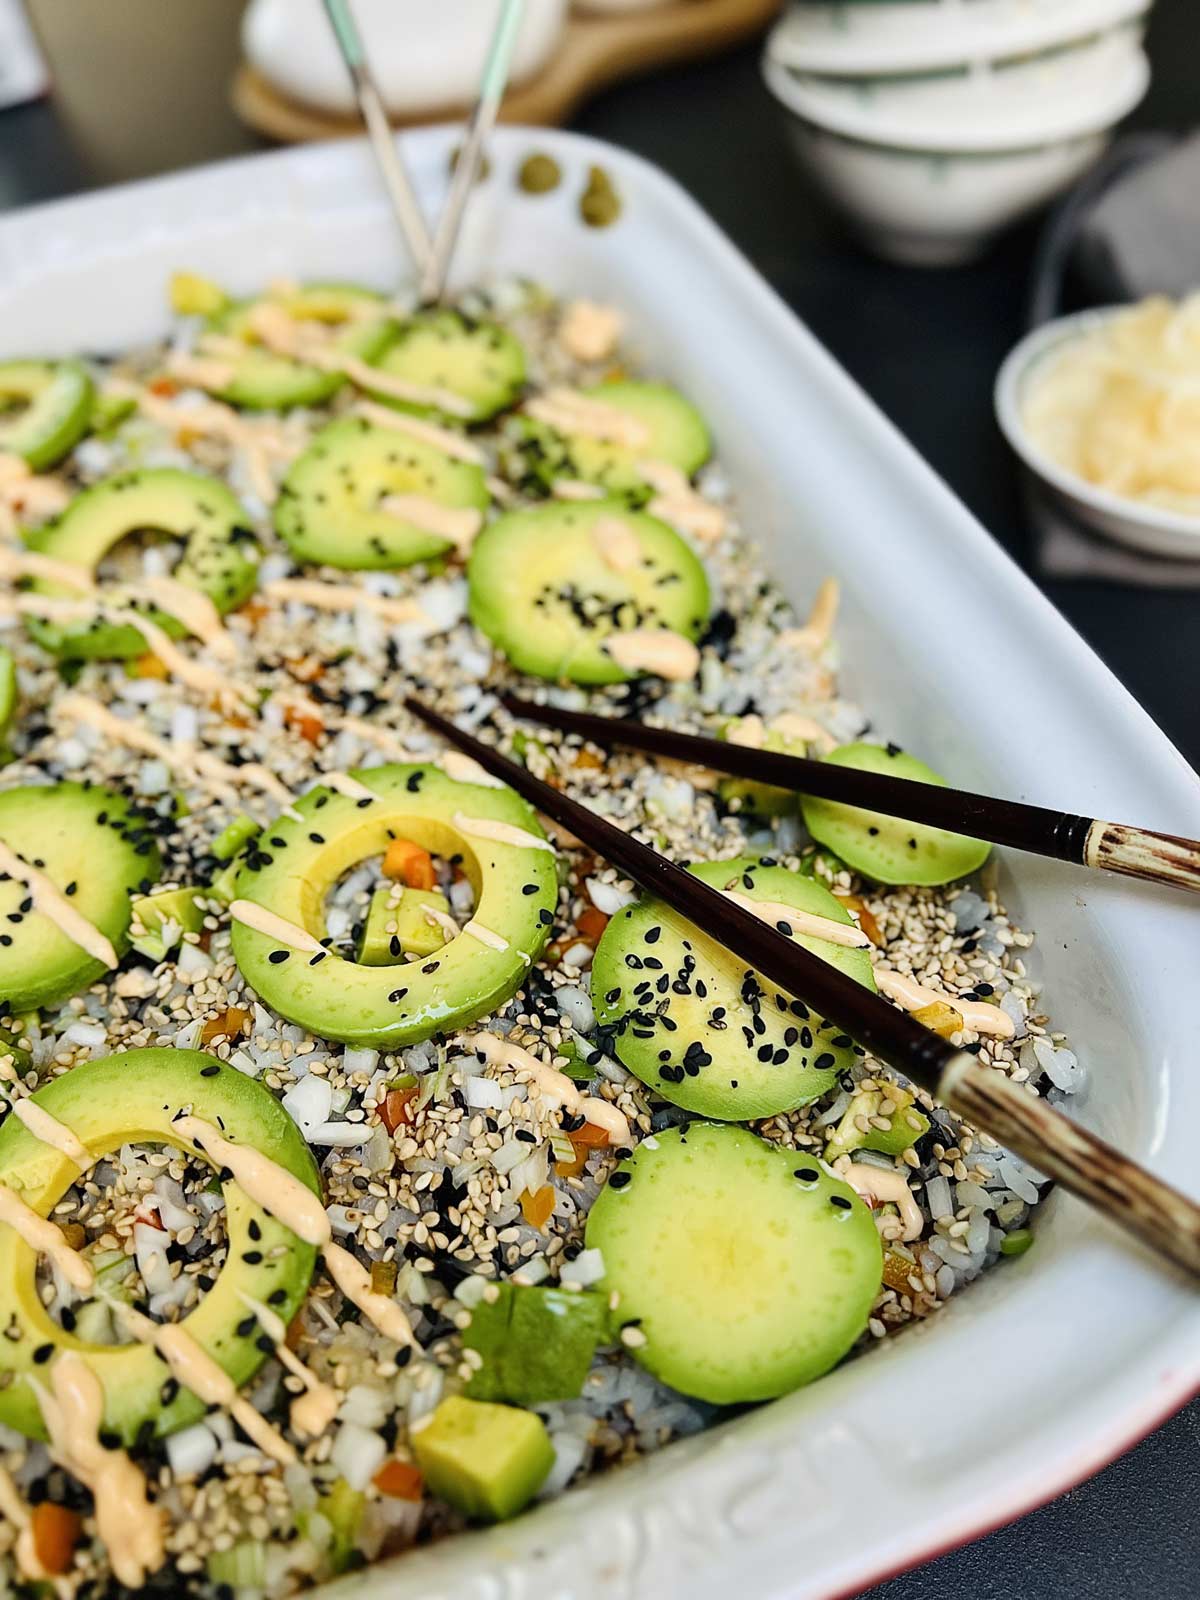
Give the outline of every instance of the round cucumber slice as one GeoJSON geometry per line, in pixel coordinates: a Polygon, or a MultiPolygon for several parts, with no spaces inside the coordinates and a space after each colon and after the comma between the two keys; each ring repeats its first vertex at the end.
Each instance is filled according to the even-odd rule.
{"type": "Polygon", "coordinates": [[[445,391],[470,404],[469,412],[403,402],[390,395],[367,389],[377,399],[398,408],[452,422],[482,423],[515,402],[526,381],[526,352],[512,333],[495,322],[472,318],[458,310],[441,309],[420,313],[401,326],[384,352],[371,363],[385,373],[422,387],[445,391]]]}
{"type": "MultiPolygon", "coordinates": [[[[69,900],[73,908],[107,938],[119,956],[127,949],[132,893],[145,893],[159,876],[162,866],[152,830],[125,797],[101,788],[61,782],[49,787],[19,787],[0,793],[0,841],[29,865],[36,865],[69,900]]],[[[17,1012],[59,1003],[82,990],[108,972],[105,963],[68,938],[50,916],[30,904],[30,891],[24,883],[0,873],[0,996],[17,1012]]]]}
{"type": "Polygon", "coordinates": [[[94,388],[90,375],[80,362],[25,361],[0,362],[0,451],[21,456],[35,473],[47,469],[65,457],[88,429],[92,411],[94,388]]]}
{"type": "Polygon", "coordinates": [[[275,511],[275,527],[298,560],[352,569],[390,569],[443,555],[454,547],[453,540],[436,531],[442,509],[475,511],[481,520],[490,502],[485,475],[480,467],[453,459],[431,445],[386,427],[376,427],[359,417],[344,417],[324,427],[288,471],[275,511]],[[386,509],[386,496],[412,497],[416,502],[409,517],[386,509]],[[421,502],[428,502],[423,522],[421,502]]]}
{"type": "Polygon", "coordinates": [[[697,410],[678,391],[664,383],[626,380],[602,383],[579,392],[631,418],[643,431],[637,446],[599,440],[591,436],[565,434],[543,422],[531,418],[523,419],[525,441],[522,447],[526,472],[548,488],[556,478],[573,478],[601,486],[611,494],[638,494],[647,486],[639,463],[650,461],[671,465],[690,477],[711,455],[711,440],[706,423],[697,410]]]}
{"type": "MultiPolygon", "coordinates": [[[[591,987],[597,1021],[613,1034],[613,1049],[624,1065],[663,1097],[699,1115],[735,1121],[769,1117],[807,1103],[826,1093],[853,1060],[856,1047],[841,1029],[813,1014],[803,1001],[784,994],[664,903],[646,896],[614,915],[603,932],[593,961],[591,987]]],[[[752,900],[773,902],[848,925],[850,914],[821,884],[781,867],[745,857],[693,865],[690,870],[705,882],[752,900]]],[[[802,934],[795,941],[873,991],[875,984],[868,952],[802,934]]]]}
{"type": "Polygon", "coordinates": [[[373,291],[349,284],[313,284],[291,291],[232,303],[209,318],[211,332],[246,343],[246,353],[235,360],[233,380],[210,391],[225,401],[246,409],[283,409],[320,405],[332,397],[347,381],[340,373],[274,354],[254,340],[249,323],[256,308],[264,302],[276,306],[299,321],[311,321],[342,327],[332,346],[340,352],[368,362],[382,350],[392,335],[393,325],[382,297],[373,291]]]}
{"type": "MultiPolygon", "coordinates": [[[[304,1138],[281,1104],[260,1084],[201,1051],[162,1048],[131,1051],[81,1065],[37,1090],[32,1101],[70,1129],[97,1160],[128,1142],[162,1142],[209,1159],[174,1130],[173,1120],[185,1110],[221,1127],[227,1139],[260,1151],[320,1195],[320,1179],[304,1138]]],[[[207,1405],[185,1388],[163,1390],[169,1371],[156,1352],[144,1344],[98,1345],[77,1338],[53,1321],[42,1304],[36,1286],[36,1253],[9,1227],[0,1228],[0,1309],[6,1336],[0,1340],[0,1422],[30,1437],[46,1437],[36,1397],[22,1376],[40,1370],[50,1354],[68,1349],[81,1355],[104,1386],[104,1428],[126,1443],[164,1436],[202,1419],[207,1405]]],[[[238,1291],[271,1305],[286,1323],[300,1307],[311,1279],[316,1251],[248,1198],[236,1184],[224,1182],[229,1254],[210,1291],[180,1324],[240,1387],[265,1361],[257,1322],[246,1328],[246,1306],[238,1291]]],[[[0,1183],[19,1192],[26,1205],[45,1217],[80,1176],[78,1168],[54,1147],[38,1139],[14,1116],[0,1126],[0,1183]]]]}
{"type": "MultiPolygon", "coordinates": [[[[122,539],[139,531],[158,531],[182,541],[186,550],[172,577],[206,594],[222,614],[245,602],[256,583],[258,548],[240,501],[223,483],[199,473],[172,468],[156,468],[123,472],[77,494],[58,518],[28,541],[44,554],[80,567],[92,578],[103,560],[122,539]]],[[[30,618],[28,631],[45,648],[72,659],[119,659],[143,655],[148,646],[135,625],[97,619],[83,624],[59,624],[30,618]]],[[[176,619],[154,608],[144,607],[146,617],[177,639],[187,631],[176,619]]],[[[32,586],[37,592],[58,597],[79,595],[63,585],[39,579],[32,586]]]]}
{"type": "Polygon", "coordinates": [[[610,1178],[586,1221],[586,1245],[601,1250],[606,1271],[602,1287],[618,1296],[616,1318],[644,1336],[632,1353],[656,1377],[687,1395],[723,1405],[772,1399],[820,1377],[843,1357],[863,1332],[882,1277],[882,1247],[869,1210],[848,1185],[822,1171],[814,1159],[769,1144],[742,1128],[694,1122],[647,1138],[610,1178]]]}
{"type": "MultiPolygon", "coordinates": [[[[802,817],[811,836],[836,854],[845,864],[868,879],[885,884],[931,886],[943,885],[970,875],[983,865],[992,847],[985,841],[827,800],[801,796],[802,817]]],[[[842,746],[823,758],[833,764],[944,787],[946,781],[921,760],[895,747],[860,742],[842,746]]]]}
{"type": "Polygon", "coordinates": [[[482,530],[472,549],[468,567],[470,617],[520,671],[555,681],[595,684],[620,683],[640,674],[619,664],[608,648],[610,639],[625,632],[666,630],[694,641],[704,629],[710,605],[709,586],[703,566],[686,542],[668,525],[615,499],[540,506],[502,516],[482,530]],[[616,564],[606,552],[605,533],[619,522],[632,554],[628,563],[616,564]]]}
{"type": "Polygon", "coordinates": [[[357,862],[384,853],[392,838],[406,838],[440,857],[459,856],[477,895],[470,925],[432,954],[400,965],[364,965],[337,954],[291,948],[235,919],[232,944],[239,969],[265,1003],[317,1036],[357,1045],[393,1048],[463,1026],[495,1010],[517,990],[547,939],[557,900],[555,858],[530,807],[510,789],[458,782],[433,766],[397,765],[359,770],[353,775],[377,797],[359,800],[318,786],[294,804],[300,820],[283,816],[262,833],[255,856],[239,871],[233,898],[249,900],[320,941],[325,933],[323,906],[328,889],[357,862]]]}

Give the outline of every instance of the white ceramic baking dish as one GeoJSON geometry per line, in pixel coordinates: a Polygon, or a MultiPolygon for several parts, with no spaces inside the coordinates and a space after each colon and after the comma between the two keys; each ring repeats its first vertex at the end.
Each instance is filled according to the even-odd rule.
{"type": "MultiPolygon", "coordinates": [[[[626,153],[573,135],[505,128],[494,140],[492,177],[471,211],[457,264],[460,281],[518,269],[567,292],[606,296],[625,306],[644,359],[680,383],[706,411],[773,568],[801,607],[830,570],[845,584],[845,677],[885,730],[965,785],[1200,835],[1200,785],[1163,735],[690,200],[658,172],[626,153]],[[581,227],[575,206],[590,163],[608,167],[626,203],[622,222],[605,232],[581,227]],[[516,191],[513,167],[532,148],[553,152],[567,178],[558,193],[534,199],[516,191]]],[[[935,1320],[800,1393],[568,1495],[512,1524],[417,1553],[329,1588],[354,1600],[654,1597],[830,1600],[1010,1518],[1096,1469],[1184,1402],[1200,1382],[1200,1299],[1067,1198],[1049,1204],[1033,1251],[963,1293],[935,1320]]],[[[162,332],[166,273],[182,264],[248,290],[273,274],[334,275],[387,283],[398,269],[398,250],[366,148],[341,144],[264,155],[0,218],[0,338],[9,353],[108,349],[162,332]]],[[[1087,1121],[1196,1194],[1200,1080],[1194,1061],[1195,907],[1133,884],[1101,882],[1065,867],[1014,856],[1005,863],[1010,899],[1041,936],[1037,949],[1056,1016],[1090,1068],[1087,1121]]],[[[405,140],[424,196],[440,197],[455,131],[439,128],[405,140]]]]}

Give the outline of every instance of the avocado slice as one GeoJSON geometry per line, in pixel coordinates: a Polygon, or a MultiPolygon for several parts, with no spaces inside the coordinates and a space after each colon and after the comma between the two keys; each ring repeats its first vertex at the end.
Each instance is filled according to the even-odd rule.
{"type": "Polygon", "coordinates": [[[377,889],[372,897],[358,955],[359,963],[373,966],[394,965],[402,961],[404,955],[429,956],[441,949],[446,942],[445,931],[425,914],[427,910],[449,914],[448,900],[440,891],[425,891],[405,888],[398,898],[391,887],[377,889]]]}
{"type": "Polygon", "coordinates": [[[882,1246],[871,1213],[852,1188],[803,1153],[783,1149],[731,1124],[697,1123],[658,1132],[618,1166],[587,1216],[586,1244],[603,1252],[605,1275],[601,1288],[618,1296],[618,1316],[639,1335],[631,1353],[657,1378],[683,1393],[720,1405],[769,1400],[821,1376],[841,1359],[864,1331],[882,1276],[882,1246]]]}
{"type": "Polygon", "coordinates": [[[624,632],[667,630],[692,641],[700,637],[709,615],[710,591],[703,564],[685,540],[669,525],[616,499],[555,503],[509,512],[487,525],[473,543],[468,564],[470,620],[502,650],[517,670],[554,681],[594,684],[620,683],[641,674],[621,666],[607,643],[624,632]],[[622,524],[633,551],[632,562],[614,565],[603,549],[604,524],[622,524]]]}
{"type": "MultiPolygon", "coordinates": [[[[615,1031],[614,1051],[624,1065],[657,1093],[697,1115],[735,1121],[773,1116],[817,1099],[834,1085],[838,1073],[854,1064],[856,1047],[850,1037],[756,974],[714,939],[659,900],[648,895],[619,911],[604,929],[592,964],[591,993],[598,1023],[615,1031]]],[[[849,912],[823,885],[781,866],[749,856],[694,864],[690,870],[713,888],[731,888],[748,900],[772,902],[846,926],[853,925],[849,912]]],[[[866,949],[838,945],[783,924],[796,943],[873,991],[873,968],[866,949]]]]}
{"type": "Polygon", "coordinates": [[[10,650],[0,645],[0,752],[3,752],[3,741],[13,720],[16,711],[17,689],[15,661],[10,650]]]}
{"type": "Polygon", "coordinates": [[[211,315],[208,326],[213,333],[245,342],[245,354],[235,359],[232,381],[212,388],[213,393],[230,404],[249,409],[286,409],[297,406],[317,406],[331,398],[346,381],[340,373],[275,354],[255,340],[249,324],[255,308],[264,303],[279,307],[297,320],[321,322],[341,327],[333,348],[367,362],[380,352],[392,335],[394,324],[380,295],[359,285],[329,283],[308,285],[286,292],[230,303],[211,315]]]}
{"type": "Polygon", "coordinates": [[[224,862],[232,860],[244,846],[261,832],[260,825],[247,815],[241,813],[219,833],[210,847],[212,855],[218,860],[224,862]]]}
{"type": "Polygon", "coordinates": [[[218,283],[199,274],[181,270],[172,273],[169,282],[169,297],[172,311],[181,316],[212,316],[225,310],[230,304],[229,296],[218,283]]]}
{"type": "Polygon", "coordinates": [[[451,422],[481,423],[512,404],[521,392],[526,378],[526,357],[521,344],[509,330],[490,320],[472,318],[457,309],[437,308],[417,313],[399,328],[385,351],[372,362],[380,371],[418,385],[443,390],[470,403],[470,415],[438,412],[437,408],[398,402],[394,396],[368,391],[385,404],[451,422]]]}
{"type": "Polygon", "coordinates": [[[491,500],[482,467],[452,458],[434,445],[356,416],[345,416],[327,424],[289,468],[275,510],[275,527],[297,560],[351,569],[390,569],[445,555],[454,549],[454,541],[385,508],[387,496],[414,496],[450,511],[473,511],[480,522],[491,500]]]}
{"type": "MultiPolygon", "coordinates": [[[[76,1134],[96,1160],[127,1142],[152,1141],[192,1150],[172,1126],[185,1109],[222,1127],[227,1138],[254,1148],[321,1194],[314,1158],[293,1121],[268,1089],[204,1052],[158,1047],[131,1051],[84,1064],[44,1085],[32,1099],[76,1134]]],[[[30,1437],[45,1438],[40,1409],[23,1375],[39,1370],[45,1346],[81,1353],[105,1389],[104,1427],[130,1445],[144,1432],[160,1438],[202,1418],[207,1406],[189,1390],[164,1391],[166,1368],[156,1352],[146,1345],[92,1345],[58,1327],[43,1307],[36,1285],[36,1255],[11,1228],[0,1229],[0,1320],[7,1334],[0,1342],[0,1422],[30,1437]]],[[[181,1325],[240,1386],[249,1380],[267,1358],[240,1293],[271,1305],[286,1324],[303,1302],[313,1270],[316,1252],[232,1184],[224,1186],[229,1244],[227,1260],[212,1288],[181,1325]]],[[[45,1217],[80,1176],[73,1163],[11,1116],[0,1127],[0,1183],[19,1191],[26,1204],[45,1217]]]]}
{"type": "MultiPolygon", "coordinates": [[[[178,582],[201,591],[223,614],[244,602],[254,588],[259,551],[240,500],[224,484],[201,473],[172,468],[151,468],[120,473],[78,493],[58,518],[37,531],[29,542],[45,555],[80,568],[92,578],[108,553],[126,536],[142,530],[159,530],[184,542],[185,551],[172,576],[178,582]]],[[[44,648],[72,659],[121,659],[144,654],[148,646],[135,625],[96,618],[86,623],[65,624],[30,618],[29,632],[44,648]]],[[[187,632],[178,620],[155,608],[146,608],[146,617],[176,639],[187,632]]],[[[32,586],[36,592],[57,597],[79,597],[69,586],[39,579],[32,586]]]]}
{"type": "MultiPolygon", "coordinates": [[[[151,823],[125,797],[104,788],[61,782],[49,787],[17,787],[0,794],[0,841],[30,865],[36,862],[80,914],[107,937],[119,957],[128,946],[132,893],[147,893],[162,869],[151,823]]],[[[105,963],[72,941],[45,912],[29,905],[30,895],[24,883],[12,878],[0,881],[0,993],[17,1011],[59,1003],[87,987],[108,971],[105,963]]]]}
{"type": "Polygon", "coordinates": [[[532,1412],[453,1395],[443,1400],[425,1423],[414,1428],[411,1438],[413,1452],[429,1490],[475,1521],[497,1521],[509,1519],[523,1509],[542,1486],[554,1463],[555,1453],[542,1420],[532,1412]]]}
{"type": "Polygon", "coordinates": [[[608,1327],[607,1303],[602,1297],[550,1287],[528,1287],[506,1283],[492,1286],[498,1291],[494,1298],[483,1298],[471,1313],[471,1321],[463,1336],[463,1345],[483,1356],[483,1364],[469,1380],[467,1392],[473,1399],[509,1401],[524,1407],[579,1396],[597,1348],[608,1327]]]}
{"type": "Polygon", "coordinates": [[[204,913],[197,903],[196,890],[181,888],[133,898],[132,905],[131,946],[141,954],[159,963],[181,943],[185,933],[199,933],[203,927],[204,913]]]}
{"type": "Polygon", "coordinates": [[[477,896],[472,924],[427,959],[399,967],[364,965],[327,950],[312,952],[289,947],[235,919],[232,952],[243,975],[266,1005],[318,1036],[358,1045],[393,1048],[461,1027],[495,1010],[516,991],[547,940],[557,900],[555,858],[532,809],[508,787],[458,782],[433,765],[400,764],[356,770],[354,778],[373,792],[359,799],[318,785],[267,828],[254,855],[240,867],[235,895],[264,908],[319,941],[325,934],[323,907],[328,891],[352,865],[384,852],[392,837],[408,838],[438,856],[459,855],[477,896]]]}
{"type": "Polygon", "coordinates": [[[60,461],[87,431],[92,413],[94,386],[85,366],[75,361],[20,360],[0,363],[0,451],[21,456],[32,470],[40,473],[60,461]]]}
{"type": "Polygon", "coordinates": [[[583,435],[566,434],[548,424],[529,417],[521,418],[524,439],[521,450],[528,475],[547,489],[557,477],[578,479],[602,487],[608,494],[645,497],[648,488],[640,464],[650,461],[669,464],[690,477],[711,455],[711,439],[705,420],[690,402],[675,389],[663,383],[639,380],[612,380],[581,390],[584,396],[626,416],[641,427],[645,438],[636,446],[583,435]]]}

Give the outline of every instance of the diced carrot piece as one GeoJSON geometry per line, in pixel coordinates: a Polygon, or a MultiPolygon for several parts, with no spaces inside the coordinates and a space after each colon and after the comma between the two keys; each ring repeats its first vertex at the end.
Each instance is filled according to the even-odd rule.
{"type": "Polygon", "coordinates": [[[59,1225],[65,1242],[71,1249],[82,1250],[88,1241],[86,1231],[81,1224],[68,1222],[59,1225]]]}
{"type": "Polygon", "coordinates": [[[179,385],[172,379],[164,375],[153,380],[148,386],[150,392],[158,396],[171,397],[179,393],[179,385]]]}
{"type": "Polygon", "coordinates": [[[382,1121],[390,1134],[394,1134],[397,1128],[402,1125],[411,1125],[414,1119],[415,1102],[418,1091],[416,1087],[389,1090],[379,1108],[382,1121]]]}
{"type": "Polygon", "coordinates": [[[50,1575],[61,1576],[69,1572],[73,1564],[74,1551],[81,1535],[82,1519],[79,1513],[49,1501],[42,1501],[31,1509],[30,1527],[35,1554],[42,1568],[50,1575]]]}
{"type": "Polygon", "coordinates": [[[258,623],[271,613],[271,607],[260,599],[251,598],[238,609],[238,614],[246,618],[253,623],[258,623]]]}
{"type": "Polygon", "coordinates": [[[223,1036],[229,1039],[238,1037],[247,1030],[252,1020],[250,1012],[238,1007],[229,1007],[207,1020],[202,1028],[199,1040],[200,1047],[206,1046],[215,1039],[223,1036]]]}
{"type": "Polygon", "coordinates": [[[523,1192],[520,1203],[522,1212],[527,1223],[538,1230],[543,1231],[553,1212],[555,1203],[555,1190],[547,1184],[531,1194],[528,1190],[523,1192]]]}
{"type": "Polygon", "coordinates": [[[603,933],[609,921],[609,917],[594,907],[588,907],[580,915],[577,921],[577,929],[581,938],[588,941],[597,941],[603,933]]]}
{"type": "Polygon", "coordinates": [[[861,896],[853,895],[836,895],[842,904],[855,915],[862,930],[876,947],[882,947],[885,942],[877,921],[861,896]]]}
{"type": "Polygon", "coordinates": [[[304,1338],[302,1315],[298,1312],[287,1327],[284,1343],[289,1350],[296,1352],[299,1348],[304,1338]]]}
{"type": "Polygon", "coordinates": [[[577,1176],[582,1173],[586,1165],[588,1152],[586,1147],[573,1143],[575,1155],[571,1161],[555,1161],[555,1176],[567,1178],[577,1176]]]}
{"type": "Polygon", "coordinates": [[[385,876],[402,882],[409,888],[427,891],[435,887],[436,877],[431,856],[427,850],[408,839],[398,838],[390,841],[385,855],[382,869],[385,876]]]}
{"type": "Polygon", "coordinates": [[[603,758],[596,752],[584,746],[576,754],[573,765],[576,769],[585,770],[597,770],[603,766],[603,758]]]}
{"type": "Polygon", "coordinates": [[[325,669],[325,664],[319,657],[309,656],[304,658],[287,660],[284,664],[290,675],[296,680],[302,683],[312,683],[323,676],[325,669]]]}
{"type": "Polygon", "coordinates": [[[585,1121],[581,1128],[572,1131],[569,1136],[573,1144],[589,1147],[601,1147],[609,1143],[608,1131],[593,1123],[585,1121]]]}
{"type": "Polygon", "coordinates": [[[311,744],[316,745],[324,735],[325,730],[324,725],[320,718],[314,714],[296,707],[289,707],[284,714],[284,724],[311,744]]]}
{"type": "Polygon", "coordinates": [[[166,680],[169,676],[168,670],[164,663],[152,652],[147,652],[139,657],[132,663],[130,675],[135,678],[166,680]]]}
{"type": "Polygon", "coordinates": [[[411,1501],[419,1501],[423,1495],[423,1479],[420,1470],[411,1463],[391,1457],[376,1473],[373,1480],[375,1486],[383,1496],[411,1501]]]}

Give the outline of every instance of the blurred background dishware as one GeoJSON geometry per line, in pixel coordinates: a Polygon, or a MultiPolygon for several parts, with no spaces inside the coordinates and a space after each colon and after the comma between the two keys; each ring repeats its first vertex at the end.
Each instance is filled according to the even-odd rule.
{"type": "Polygon", "coordinates": [[[834,6],[795,0],[768,39],[763,65],[766,84],[783,109],[792,149],[868,246],[888,258],[934,266],[960,261],[986,247],[998,232],[1067,188],[1101,154],[1116,124],[1142,100],[1149,82],[1149,62],[1141,45],[1148,0],[1047,0],[1030,5],[1019,0],[845,0],[834,6]]]}

